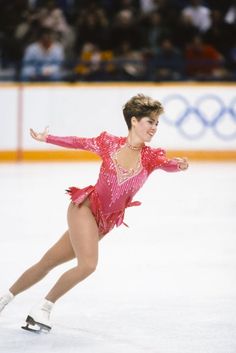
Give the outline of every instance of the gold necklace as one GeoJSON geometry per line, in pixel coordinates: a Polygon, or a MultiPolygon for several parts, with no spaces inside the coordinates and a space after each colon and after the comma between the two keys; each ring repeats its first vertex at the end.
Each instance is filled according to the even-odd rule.
{"type": "Polygon", "coordinates": [[[138,147],[139,146],[132,146],[127,140],[126,144],[129,149],[136,151],[140,151],[142,149],[143,145],[138,147]]]}

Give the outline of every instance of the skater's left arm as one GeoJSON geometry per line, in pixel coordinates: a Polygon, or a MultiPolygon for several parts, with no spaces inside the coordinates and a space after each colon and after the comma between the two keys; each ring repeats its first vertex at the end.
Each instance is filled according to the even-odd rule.
{"type": "Polygon", "coordinates": [[[177,158],[169,159],[167,158],[165,150],[161,149],[156,149],[152,151],[151,158],[151,164],[152,170],[157,169],[162,169],[168,172],[172,172],[183,171],[187,169],[188,167],[188,161],[186,157],[182,158],[177,158]]]}

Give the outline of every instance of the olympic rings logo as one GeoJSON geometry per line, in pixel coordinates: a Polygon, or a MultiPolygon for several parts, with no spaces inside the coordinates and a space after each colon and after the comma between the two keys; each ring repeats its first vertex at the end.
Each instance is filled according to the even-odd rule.
{"type": "Polygon", "coordinates": [[[181,95],[170,95],[162,100],[166,111],[164,115],[164,120],[169,124],[176,127],[180,133],[186,138],[191,139],[198,139],[204,135],[210,128],[216,136],[222,140],[229,141],[236,139],[236,96],[232,99],[228,106],[226,106],[222,99],[216,95],[211,94],[202,96],[195,101],[192,106],[185,97],[181,95]]]}

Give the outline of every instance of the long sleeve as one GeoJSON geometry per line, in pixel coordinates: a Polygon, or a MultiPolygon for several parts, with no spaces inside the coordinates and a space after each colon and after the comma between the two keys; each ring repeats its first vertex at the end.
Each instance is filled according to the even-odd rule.
{"type": "Polygon", "coordinates": [[[148,148],[147,152],[148,168],[150,172],[154,171],[156,169],[161,169],[168,172],[175,172],[180,171],[178,161],[175,159],[167,159],[165,150],[158,148],[159,149],[148,148]]]}
{"type": "Polygon", "coordinates": [[[104,136],[107,133],[103,132],[97,137],[91,138],[85,138],[73,136],[61,137],[50,135],[47,136],[46,141],[48,143],[56,145],[67,148],[79,149],[93,152],[99,155],[101,155],[104,136]]]}
{"type": "Polygon", "coordinates": [[[170,159],[164,158],[166,159],[163,159],[162,163],[157,167],[155,168],[163,169],[164,171],[171,172],[175,172],[180,171],[178,163],[178,161],[174,159],[170,159]]]}

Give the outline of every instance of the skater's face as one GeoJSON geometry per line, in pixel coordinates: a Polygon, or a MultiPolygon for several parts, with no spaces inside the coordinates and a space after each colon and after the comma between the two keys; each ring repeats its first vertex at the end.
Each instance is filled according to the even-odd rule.
{"type": "Polygon", "coordinates": [[[132,124],[132,129],[141,142],[150,142],[153,136],[155,135],[159,121],[159,116],[155,114],[156,115],[152,115],[149,117],[144,117],[139,120],[134,117],[133,116],[131,120],[132,124]]]}

